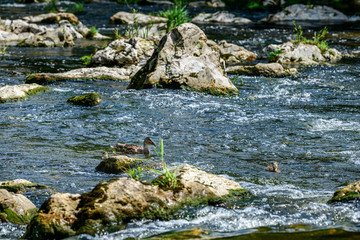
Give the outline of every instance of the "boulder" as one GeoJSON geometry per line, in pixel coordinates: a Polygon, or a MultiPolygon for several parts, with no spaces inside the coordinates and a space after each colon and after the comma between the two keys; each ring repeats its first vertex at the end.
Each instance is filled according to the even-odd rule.
{"type": "Polygon", "coordinates": [[[6,85],[0,88],[0,102],[5,102],[5,101],[22,99],[34,94],[48,90],[48,88],[35,83],[33,84],[27,84],[15,85],[9,86],[11,85],[6,85]]]}
{"type": "Polygon", "coordinates": [[[145,66],[140,69],[131,80],[131,84],[127,88],[138,89],[150,88],[156,85],[166,88],[181,88],[190,89],[202,92],[206,92],[217,95],[226,95],[237,94],[239,91],[232,83],[228,77],[224,75],[220,62],[220,54],[217,48],[210,46],[207,42],[207,38],[204,32],[198,27],[191,23],[185,23],[173,29],[166,35],[162,39],[157,49],[152,56],[147,62],[145,66]]]}
{"type": "Polygon", "coordinates": [[[306,65],[316,65],[323,62],[335,62],[341,59],[342,57],[341,53],[334,48],[330,48],[322,52],[316,45],[300,43],[297,43],[293,41],[290,41],[285,43],[277,45],[276,44],[272,44],[268,46],[262,50],[263,54],[263,57],[267,58],[271,52],[276,52],[280,49],[281,53],[277,54],[273,61],[283,64],[284,63],[294,63],[306,65]]]}
{"type": "Polygon", "coordinates": [[[196,16],[192,19],[192,22],[197,23],[205,23],[203,22],[210,23],[208,22],[215,23],[221,23],[240,24],[245,24],[253,22],[249,19],[240,17],[237,17],[233,14],[226,11],[217,11],[219,12],[211,13],[201,13],[196,16]]]}
{"type": "Polygon", "coordinates": [[[117,174],[122,173],[126,173],[128,170],[137,166],[142,162],[143,162],[143,159],[140,159],[129,157],[125,155],[109,154],[105,152],[104,151],[102,161],[96,168],[96,170],[101,172],[117,174]]]}
{"type": "Polygon", "coordinates": [[[225,4],[220,0],[204,0],[202,1],[192,1],[189,3],[189,7],[215,7],[213,8],[221,7],[219,8],[225,7],[225,4]]]}
{"type": "Polygon", "coordinates": [[[285,8],[284,10],[275,14],[270,14],[264,21],[273,23],[280,22],[289,22],[294,20],[299,21],[334,21],[339,22],[348,21],[348,17],[344,14],[339,11],[327,6],[319,6],[299,4],[295,4],[285,8]]]}
{"type": "Polygon", "coordinates": [[[248,62],[256,60],[257,56],[257,54],[250,51],[249,51],[243,47],[231,43],[227,43],[226,40],[223,40],[218,43],[219,50],[220,52],[220,56],[225,62],[227,67],[228,66],[238,65],[247,62],[248,62]]]}
{"type": "Polygon", "coordinates": [[[47,14],[42,14],[35,16],[28,16],[23,18],[24,21],[32,23],[46,23],[53,24],[58,23],[63,20],[67,20],[69,23],[74,24],[79,24],[80,22],[78,18],[72,13],[45,13],[47,14]]]}
{"type": "Polygon", "coordinates": [[[333,196],[331,200],[329,200],[329,203],[340,202],[347,202],[351,201],[358,200],[360,199],[360,181],[359,181],[352,184],[350,184],[345,187],[341,189],[336,191],[333,196]]]}
{"type": "Polygon", "coordinates": [[[299,74],[299,72],[295,69],[297,68],[290,68],[288,69],[283,67],[281,64],[277,63],[259,63],[254,66],[232,66],[227,68],[225,72],[232,74],[236,74],[252,76],[256,76],[275,77],[285,77],[290,75],[299,74]]]}
{"type": "Polygon", "coordinates": [[[26,83],[36,83],[43,84],[50,83],[55,81],[68,80],[72,79],[73,80],[79,80],[88,79],[95,80],[93,79],[110,80],[129,80],[130,78],[131,71],[123,68],[118,68],[114,67],[114,68],[102,66],[102,67],[87,68],[83,68],[71,70],[67,72],[59,73],[41,73],[31,74],[26,78],[26,83]]]}
{"type": "Polygon", "coordinates": [[[0,189],[0,222],[11,222],[17,224],[27,224],[30,220],[32,216],[37,210],[36,206],[28,199],[24,196],[20,194],[9,193],[6,189],[0,189]]]}
{"type": "Polygon", "coordinates": [[[243,188],[236,182],[229,180],[224,177],[207,173],[189,165],[185,165],[178,167],[176,174],[178,184],[176,189],[163,188],[163,187],[146,182],[124,177],[112,180],[98,184],[91,192],[80,195],[68,194],[56,194],[51,196],[40,208],[37,215],[33,218],[28,226],[25,236],[26,239],[44,239],[63,238],[84,233],[94,235],[99,231],[114,230],[121,230],[125,224],[136,219],[155,219],[159,218],[170,219],[173,213],[184,206],[200,204],[214,204],[231,201],[241,201],[245,197],[249,195],[249,191],[243,188]]]}
{"type": "Polygon", "coordinates": [[[25,192],[29,189],[49,189],[49,187],[45,185],[31,182],[23,179],[16,179],[14,180],[8,181],[4,181],[0,182],[0,189],[5,189],[10,192],[17,193],[25,192]]]}
{"type": "Polygon", "coordinates": [[[99,93],[95,92],[96,93],[90,93],[80,96],[75,96],[68,99],[67,102],[76,105],[89,106],[93,106],[98,105],[101,101],[101,97],[99,93]]]}
{"type": "Polygon", "coordinates": [[[133,24],[136,22],[139,24],[148,24],[153,23],[166,22],[167,18],[152,16],[140,13],[132,13],[121,11],[110,17],[110,23],[115,24],[133,24]]]}
{"type": "Polygon", "coordinates": [[[23,41],[18,45],[23,46],[44,47],[48,47],[63,46],[65,47],[74,45],[73,36],[70,32],[66,31],[64,31],[64,28],[58,28],[54,29],[49,29],[46,31],[32,35],[23,41]]]}

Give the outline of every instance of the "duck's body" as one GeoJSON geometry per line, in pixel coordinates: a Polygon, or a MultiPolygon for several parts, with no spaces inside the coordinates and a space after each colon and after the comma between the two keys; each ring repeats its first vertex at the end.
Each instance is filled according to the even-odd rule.
{"type": "Polygon", "coordinates": [[[272,172],[279,173],[281,172],[278,166],[277,162],[272,162],[271,165],[267,166],[266,169],[268,171],[272,172]]]}
{"type": "Polygon", "coordinates": [[[144,140],[143,146],[136,145],[132,144],[125,144],[117,143],[113,146],[110,146],[117,152],[119,152],[125,154],[142,154],[149,155],[150,153],[150,151],[148,147],[150,145],[152,145],[156,147],[156,145],[150,137],[146,137],[144,140]]]}

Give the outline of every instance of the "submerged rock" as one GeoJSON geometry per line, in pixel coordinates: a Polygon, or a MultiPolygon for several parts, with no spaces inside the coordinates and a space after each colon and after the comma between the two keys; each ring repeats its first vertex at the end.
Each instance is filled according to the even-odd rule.
{"type": "Polygon", "coordinates": [[[242,200],[245,196],[249,195],[249,191],[243,188],[237,183],[220,176],[207,173],[189,165],[184,165],[178,168],[177,175],[178,184],[176,189],[172,189],[162,188],[158,185],[142,182],[129,178],[119,178],[98,184],[91,192],[80,195],[68,194],[56,194],[50,197],[40,208],[37,215],[33,218],[28,226],[25,237],[26,239],[63,238],[84,233],[93,235],[102,230],[116,229],[121,230],[123,225],[135,219],[153,219],[160,218],[169,219],[175,211],[186,205],[217,203],[223,202],[229,200],[242,200]]]}
{"type": "Polygon", "coordinates": [[[211,22],[212,23],[224,23],[241,24],[245,24],[253,22],[249,19],[240,17],[237,17],[233,14],[226,11],[217,11],[219,12],[211,13],[201,13],[192,19],[192,22],[197,23],[211,22]]]}
{"type": "Polygon", "coordinates": [[[167,18],[152,16],[140,13],[132,13],[121,11],[113,15],[110,19],[110,23],[115,24],[134,24],[136,20],[137,24],[148,24],[153,23],[166,22],[167,18]]]}
{"type": "Polygon", "coordinates": [[[67,102],[76,105],[89,106],[93,106],[98,105],[101,101],[101,97],[99,93],[95,92],[96,93],[89,93],[82,96],[75,96],[68,99],[67,102]]]}
{"type": "Polygon", "coordinates": [[[15,85],[9,86],[11,85],[6,85],[0,88],[0,103],[3,102],[11,100],[16,100],[23,99],[34,94],[45,91],[49,89],[48,87],[44,87],[38,84],[34,83],[35,84],[27,84],[15,85]]]}
{"type": "Polygon", "coordinates": [[[347,186],[341,189],[336,191],[333,196],[331,200],[329,200],[329,203],[340,202],[346,202],[360,199],[360,181],[359,181],[352,184],[347,185],[347,186]]]}
{"type": "Polygon", "coordinates": [[[298,43],[291,41],[285,43],[277,45],[276,44],[272,44],[268,46],[262,50],[264,57],[268,57],[271,52],[282,51],[274,57],[274,61],[282,64],[285,63],[294,63],[306,65],[315,65],[319,64],[323,62],[334,62],[339,60],[342,58],[342,54],[334,48],[330,48],[322,51],[318,46],[310,44],[298,43]]]}
{"type": "Polygon", "coordinates": [[[228,77],[224,75],[220,62],[220,54],[217,48],[211,47],[207,42],[207,38],[205,34],[200,28],[193,24],[189,23],[185,23],[175,28],[162,38],[159,46],[152,56],[147,62],[145,66],[140,69],[131,80],[131,82],[128,88],[139,89],[150,88],[155,85],[167,88],[181,88],[190,89],[202,92],[208,92],[212,94],[219,95],[237,94],[239,91],[232,83],[228,77]]]}
{"type": "Polygon", "coordinates": [[[96,79],[107,80],[129,80],[130,78],[131,71],[123,68],[119,68],[113,67],[115,68],[106,67],[102,66],[102,67],[87,68],[83,68],[71,70],[67,72],[59,73],[41,73],[31,74],[26,78],[26,83],[37,83],[46,84],[56,81],[71,80],[69,79],[76,80],[87,79],[92,80],[96,79]]]}
{"type": "Polygon", "coordinates": [[[265,21],[274,23],[278,22],[293,21],[293,20],[300,21],[348,21],[348,17],[344,14],[339,11],[327,6],[319,6],[299,4],[295,4],[285,8],[284,10],[275,14],[270,14],[265,20],[265,21]]]}
{"type": "Polygon", "coordinates": [[[0,189],[6,189],[7,191],[17,193],[24,192],[28,189],[49,189],[49,187],[45,185],[31,182],[23,179],[16,179],[14,180],[8,181],[4,181],[0,182],[0,189]]]}
{"type": "Polygon", "coordinates": [[[232,66],[227,68],[226,71],[228,73],[244,75],[253,76],[277,77],[285,77],[290,75],[299,74],[299,72],[294,68],[290,68],[288,69],[283,67],[281,64],[277,63],[259,63],[254,66],[232,66]]]}
{"type": "Polygon", "coordinates": [[[129,157],[125,155],[107,154],[109,153],[105,152],[104,151],[102,161],[96,168],[96,170],[101,172],[117,174],[120,173],[124,173],[128,171],[128,169],[136,167],[136,166],[142,162],[143,162],[143,159],[140,159],[129,157]]]}
{"type": "Polygon", "coordinates": [[[24,196],[20,194],[9,193],[6,189],[0,189],[0,222],[9,222],[17,224],[27,224],[37,209],[35,205],[28,199],[24,196]]]}

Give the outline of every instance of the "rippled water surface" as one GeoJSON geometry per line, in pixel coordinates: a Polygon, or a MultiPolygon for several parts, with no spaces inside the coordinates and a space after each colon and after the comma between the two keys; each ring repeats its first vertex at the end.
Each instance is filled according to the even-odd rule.
{"type": "MultiPolygon", "coordinates": [[[[360,163],[360,57],[347,58],[336,64],[300,68],[301,75],[278,79],[259,77],[231,76],[242,94],[236,97],[226,98],[178,90],[153,89],[140,91],[126,90],[127,82],[93,81],[68,81],[55,83],[49,86],[52,90],[32,97],[25,101],[0,104],[0,181],[21,178],[51,186],[61,192],[82,193],[89,191],[98,183],[119,176],[96,172],[95,168],[101,160],[101,154],[117,141],[140,144],[145,136],[164,139],[166,161],[173,166],[183,163],[192,164],[206,171],[223,175],[236,181],[253,193],[254,198],[237,204],[231,209],[211,206],[185,209],[179,212],[176,219],[169,221],[139,221],[131,223],[123,231],[96,237],[96,239],[123,239],[129,237],[142,238],[175,231],[179,236],[184,231],[199,231],[202,235],[210,237],[257,237],[251,233],[264,233],[281,238],[282,233],[295,233],[307,238],[311,235],[300,235],[308,231],[325,231],[325,235],[335,234],[341,238],[359,238],[360,226],[360,205],[356,203],[330,205],[326,203],[331,197],[334,191],[351,182],[359,180],[360,163]],[[80,107],[67,104],[66,100],[72,96],[86,93],[96,91],[102,95],[103,102],[95,107],[80,107]],[[265,167],[272,161],[278,161],[282,173],[276,174],[265,171],[265,167]]],[[[80,57],[92,53],[94,48],[84,41],[78,41],[78,45],[72,48],[28,48],[8,47],[6,56],[0,56],[0,87],[6,84],[22,84],[28,74],[36,72],[56,72],[82,67],[80,57]]],[[[264,26],[254,24],[249,26],[201,26],[210,38],[216,41],[225,39],[259,53],[267,44],[288,41],[293,35],[291,27],[264,26]]],[[[360,29],[352,24],[330,27],[329,44],[344,53],[360,55],[360,29]]],[[[114,26],[108,25],[108,19],[114,13],[125,8],[110,3],[103,5],[86,5],[87,13],[78,17],[89,26],[96,25],[102,33],[111,34],[114,26]]],[[[35,5],[13,4],[10,0],[0,4],[0,17],[14,19],[30,14],[40,13],[42,8],[35,5]]],[[[24,232],[26,227],[0,223],[0,238],[18,239],[24,232]]],[[[47,196],[39,197],[27,195],[39,207],[47,196]]],[[[143,7],[142,11],[151,12],[151,8],[143,7]]],[[[258,20],[263,16],[256,14],[253,19],[258,20]]],[[[99,47],[104,43],[95,43],[99,47]]]]}

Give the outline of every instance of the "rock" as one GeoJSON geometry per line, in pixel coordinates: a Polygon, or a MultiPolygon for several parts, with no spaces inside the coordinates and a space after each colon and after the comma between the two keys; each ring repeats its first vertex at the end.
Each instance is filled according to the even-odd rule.
{"type": "Polygon", "coordinates": [[[4,181],[0,182],[0,189],[6,189],[7,191],[17,193],[24,192],[28,189],[48,189],[49,187],[45,185],[31,182],[23,179],[14,179],[16,180],[8,181],[4,181]]]}
{"type": "Polygon", "coordinates": [[[48,29],[48,30],[31,36],[23,41],[18,45],[23,46],[44,47],[48,47],[63,46],[65,47],[74,45],[73,36],[70,32],[66,31],[64,31],[64,28],[58,28],[56,29],[48,29]]]}
{"type": "Polygon", "coordinates": [[[247,50],[243,47],[236,45],[237,44],[228,43],[224,40],[221,40],[218,45],[220,53],[220,57],[226,62],[226,66],[229,66],[238,65],[245,62],[248,62],[256,60],[257,56],[257,54],[247,50]]]}
{"type": "Polygon", "coordinates": [[[110,23],[115,24],[134,24],[136,20],[137,24],[148,24],[153,23],[166,22],[167,18],[152,16],[140,13],[132,13],[120,11],[113,15],[110,19],[110,23]]]}
{"type": "Polygon", "coordinates": [[[220,62],[220,54],[217,48],[213,48],[208,45],[206,35],[200,28],[193,24],[189,23],[185,23],[175,28],[162,38],[160,44],[155,52],[147,62],[145,66],[140,69],[131,80],[131,84],[127,88],[138,89],[150,88],[156,85],[167,88],[181,88],[190,89],[202,92],[208,92],[215,95],[226,95],[237,94],[239,91],[232,83],[228,77],[224,75],[220,62]]]}
{"type": "Polygon", "coordinates": [[[156,44],[154,45],[159,45],[159,43],[161,39],[166,33],[167,28],[167,24],[165,23],[161,23],[157,24],[154,24],[145,26],[140,28],[138,36],[147,40],[152,41],[156,44]]]}
{"type": "Polygon", "coordinates": [[[192,19],[192,22],[197,23],[211,22],[212,23],[222,23],[241,24],[245,24],[253,22],[249,19],[245,18],[237,17],[233,14],[226,11],[217,11],[219,12],[211,13],[201,13],[192,19]]]}
{"type": "Polygon", "coordinates": [[[299,74],[299,72],[294,68],[289,68],[291,69],[284,68],[281,64],[277,63],[259,63],[254,66],[236,66],[228,67],[226,70],[227,73],[236,74],[246,75],[251,76],[256,76],[275,77],[285,77],[290,75],[299,74]]]}
{"type": "Polygon", "coordinates": [[[222,8],[226,6],[225,5],[221,0],[206,0],[202,1],[197,1],[191,2],[189,3],[189,7],[212,7],[216,8],[218,7],[222,8]]]}
{"type": "Polygon", "coordinates": [[[66,80],[73,79],[73,80],[88,79],[117,80],[129,80],[130,78],[131,71],[127,70],[123,68],[115,68],[117,67],[112,68],[102,66],[104,67],[84,68],[76,69],[61,73],[41,73],[31,74],[26,78],[26,83],[42,83],[40,84],[50,83],[56,81],[66,80]]]}
{"type": "Polygon", "coordinates": [[[5,101],[22,99],[34,94],[48,90],[49,88],[36,84],[23,84],[19,85],[15,85],[9,86],[11,85],[6,85],[0,88],[0,102],[5,102],[5,101]]]}
{"type": "Polygon", "coordinates": [[[120,155],[112,154],[110,155],[105,152],[103,155],[103,159],[100,163],[96,168],[96,170],[101,172],[117,174],[121,173],[125,173],[130,169],[135,167],[140,164],[144,160],[130,157],[124,155],[120,155]]]}
{"type": "Polygon", "coordinates": [[[145,65],[147,60],[151,57],[155,49],[155,45],[153,41],[148,40],[140,38],[133,38],[129,39],[119,39],[112,42],[108,45],[105,49],[97,51],[92,57],[91,61],[91,65],[116,66],[128,69],[130,72],[129,77],[132,73],[136,73],[139,69],[145,65]]]}
{"type": "Polygon", "coordinates": [[[272,44],[268,46],[262,50],[263,54],[263,57],[268,57],[270,54],[270,52],[275,52],[279,50],[282,52],[276,55],[275,61],[282,64],[285,63],[294,63],[306,65],[316,65],[322,62],[334,62],[339,60],[343,57],[340,52],[333,48],[328,49],[322,52],[316,45],[300,43],[296,43],[292,41],[291,41],[278,45],[272,44]]]}
{"type": "Polygon", "coordinates": [[[11,222],[17,224],[27,224],[32,216],[37,210],[35,205],[31,201],[21,194],[17,194],[11,193],[4,189],[0,189],[0,222],[11,222]]]}
{"type": "Polygon", "coordinates": [[[23,18],[24,21],[34,23],[46,23],[53,24],[58,23],[63,20],[67,20],[69,23],[74,24],[79,24],[80,22],[78,18],[72,13],[49,13],[45,14],[41,14],[36,16],[28,16],[23,18]]]}
{"type": "Polygon", "coordinates": [[[339,11],[327,6],[318,6],[299,4],[295,4],[285,8],[284,10],[273,15],[271,14],[263,21],[274,23],[279,22],[294,21],[292,20],[301,21],[340,21],[340,22],[344,21],[348,21],[348,17],[344,14],[339,11]]]}
{"type": "Polygon", "coordinates": [[[343,188],[335,192],[332,198],[328,203],[341,202],[347,202],[351,201],[358,200],[360,199],[360,181],[350,184],[343,188]]]}
{"type": "Polygon", "coordinates": [[[243,188],[237,183],[220,176],[207,173],[189,165],[183,165],[177,169],[177,176],[178,184],[176,189],[161,188],[160,186],[123,177],[98,184],[91,192],[80,195],[66,194],[56,194],[50,197],[40,208],[37,215],[33,218],[28,226],[25,236],[26,239],[41,239],[64,238],[84,233],[94,235],[99,231],[122,229],[123,225],[135,219],[148,219],[165,218],[169,219],[174,212],[186,205],[207,204],[215,204],[232,200],[238,201],[249,195],[249,191],[243,188]]]}
{"type": "Polygon", "coordinates": [[[24,238],[27,239],[62,239],[71,236],[75,235],[77,233],[70,227],[77,219],[76,215],[79,211],[77,207],[80,201],[80,194],[60,193],[54,194],[42,204],[37,214],[33,217],[28,225],[24,238]]]}
{"type": "Polygon", "coordinates": [[[101,101],[101,97],[99,93],[95,92],[96,93],[89,93],[82,96],[75,96],[68,99],[67,102],[76,105],[89,106],[93,106],[98,105],[101,101]]]}

